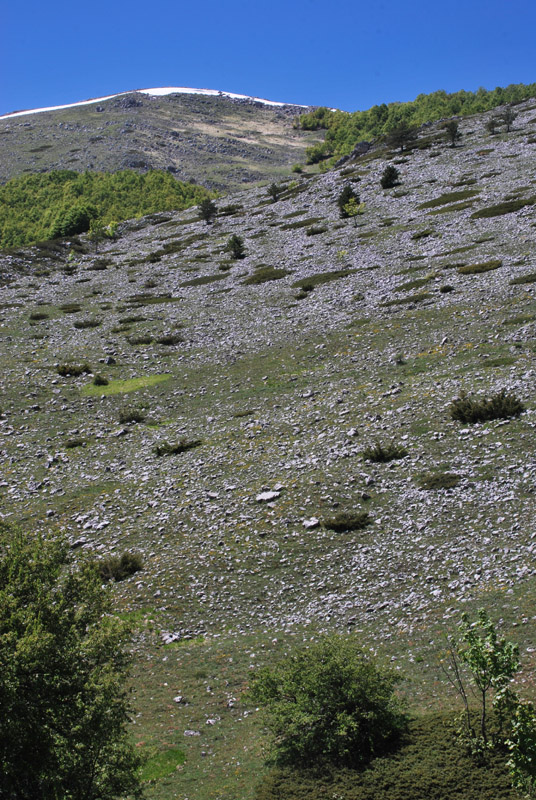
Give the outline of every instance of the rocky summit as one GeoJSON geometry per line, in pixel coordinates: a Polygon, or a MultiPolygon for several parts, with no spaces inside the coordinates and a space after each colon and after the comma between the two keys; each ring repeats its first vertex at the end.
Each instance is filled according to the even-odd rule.
{"type": "MultiPolygon", "coordinates": [[[[135,737],[141,749],[180,747],[187,759],[170,776],[148,784],[148,797],[251,798],[262,761],[262,741],[246,691],[250,670],[325,630],[350,631],[405,674],[404,690],[424,709],[435,701],[443,637],[463,611],[485,606],[518,638],[528,681],[534,662],[536,427],[535,175],[536,102],[518,104],[512,130],[489,134],[486,114],[459,120],[460,139],[452,147],[440,123],[427,126],[403,150],[377,145],[323,175],[281,178],[275,198],[261,185],[219,198],[213,223],[204,223],[196,209],[158,214],[119,224],[116,239],[96,247],[84,237],[10,252],[2,257],[1,347],[1,514],[10,521],[65,533],[76,553],[88,551],[103,559],[126,551],[143,554],[143,570],[113,586],[119,611],[135,624],[135,737]],[[477,403],[502,395],[520,402],[518,413],[476,422],[455,419],[452,402],[465,397],[477,403]],[[342,217],[337,200],[348,184],[359,198],[350,216],[342,217]],[[379,183],[388,164],[398,169],[398,184],[386,190],[379,183]],[[243,241],[243,257],[233,258],[228,245],[233,234],[243,241]]],[[[116,136],[108,157],[125,162],[123,130],[151,138],[151,157],[158,161],[159,139],[151,125],[139,131],[122,99],[101,112],[91,108],[84,123],[70,122],[72,111],[2,122],[13,139],[30,118],[29,136],[45,123],[52,151],[71,125],[86,127],[85,136],[116,136]]],[[[199,120],[195,135],[230,146],[202,128],[204,98],[170,98],[153,106],[155,118],[180,107],[199,120]]],[[[290,125],[287,111],[232,105],[235,120],[244,119],[244,149],[248,114],[290,125]]],[[[229,101],[221,99],[209,112],[223,121],[229,101]]],[[[65,167],[88,155],[68,154],[61,142],[65,167]]]]}

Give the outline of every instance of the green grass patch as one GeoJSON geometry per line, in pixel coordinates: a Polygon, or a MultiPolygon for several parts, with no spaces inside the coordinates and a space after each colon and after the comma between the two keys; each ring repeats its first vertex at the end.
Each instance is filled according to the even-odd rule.
{"type": "Polygon", "coordinates": [[[510,281],[510,285],[517,285],[528,284],[536,282],[536,272],[531,272],[533,273],[528,273],[524,275],[519,276],[515,278],[510,281]]]}
{"type": "Polygon", "coordinates": [[[385,307],[389,307],[394,306],[401,305],[405,303],[416,303],[424,301],[432,296],[430,292],[419,292],[405,297],[393,299],[388,301],[382,302],[379,306],[385,307]]]}
{"type": "Polygon", "coordinates": [[[182,287],[193,287],[205,285],[213,283],[223,279],[227,277],[226,273],[213,275],[202,276],[184,282],[179,285],[182,287]]]}
{"type": "Polygon", "coordinates": [[[318,217],[312,217],[306,219],[284,224],[280,226],[280,230],[293,230],[305,227],[309,227],[314,225],[317,223],[322,222],[322,218],[318,217]]]}
{"type": "Polygon", "coordinates": [[[470,189],[453,192],[445,193],[434,199],[421,204],[416,208],[421,209],[431,209],[471,198],[479,194],[479,190],[470,189]]]}
{"type": "Polygon", "coordinates": [[[502,260],[498,259],[493,259],[488,261],[479,263],[464,265],[457,268],[458,273],[463,275],[474,274],[478,274],[497,269],[502,266],[502,260]]]}
{"type": "Polygon", "coordinates": [[[267,282],[281,279],[287,275],[290,274],[289,271],[283,268],[276,268],[269,266],[263,266],[256,269],[255,272],[243,281],[243,285],[258,285],[267,282]]]}
{"type": "Polygon", "coordinates": [[[82,396],[109,395],[124,394],[150,387],[168,380],[171,378],[171,374],[160,374],[120,380],[112,380],[105,386],[95,386],[92,384],[85,385],[81,390],[82,396]]]}
{"type": "Polygon", "coordinates": [[[431,215],[435,215],[442,214],[459,211],[472,207],[475,201],[465,201],[456,204],[433,210],[428,213],[431,215]]]}
{"type": "Polygon", "coordinates": [[[486,207],[475,212],[471,215],[471,219],[490,218],[516,212],[525,207],[536,203],[536,196],[526,199],[517,199],[486,207]]]}
{"type": "Polygon", "coordinates": [[[420,288],[426,285],[432,279],[429,277],[424,277],[405,282],[394,289],[397,291],[407,291],[420,288]]]}
{"type": "Polygon", "coordinates": [[[175,747],[164,750],[160,750],[149,757],[143,766],[141,772],[141,778],[142,782],[157,781],[170,775],[176,771],[177,767],[184,763],[186,758],[184,753],[179,747],[175,747]]]}
{"type": "Polygon", "coordinates": [[[320,273],[298,280],[292,284],[292,288],[299,288],[306,292],[311,291],[318,286],[325,284],[337,279],[345,277],[356,272],[356,269],[347,269],[345,270],[339,270],[320,273]]]}

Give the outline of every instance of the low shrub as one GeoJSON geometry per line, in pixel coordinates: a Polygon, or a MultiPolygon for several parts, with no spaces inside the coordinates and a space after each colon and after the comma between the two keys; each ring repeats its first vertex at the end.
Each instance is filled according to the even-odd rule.
{"type": "Polygon", "coordinates": [[[457,268],[458,273],[463,275],[472,274],[478,274],[497,269],[502,266],[502,260],[498,259],[493,259],[486,262],[464,265],[457,268]]]}
{"type": "Polygon", "coordinates": [[[306,235],[308,236],[312,236],[321,234],[327,232],[328,228],[325,226],[312,226],[306,230],[306,235]]]}
{"type": "Polygon", "coordinates": [[[388,189],[393,187],[399,184],[399,172],[394,165],[387,165],[384,170],[380,182],[383,189],[388,189]]]}
{"type": "Polygon", "coordinates": [[[49,318],[48,314],[44,312],[33,312],[29,315],[29,319],[33,321],[39,321],[44,320],[49,318]]]}
{"type": "Polygon", "coordinates": [[[117,582],[125,579],[142,570],[143,566],[143,559],[141,554],[126,552],[119,557],[115,556],[111,556],[98,562],[98,567],[101,579],[106,582],[113,580],[117,582]]]}
{"type": "Polygon", "coordinates": [[[69,439],[65,443],[65,449],[74,449],[80,447],[86,447],[86,442],[83,438],[79,437],[74,437],[69,439]]]}
{"type": "Polygon", "coordinates": [[[418,208],[422,210],[436,208],[445,205],[458,202],[478,195],[479,191],[472,189],[467,189],[454,192],[445,193],[434,199],[426,202],[419,205],[418,208]]]}
{"type": "Polygon", "coordinates": [[[103,376],[99,374],[96,374],[93,380],[93,384],[96,386],[105,386],[109,384],[109,383],[108,379],[103,376]]]}
{"type": "Polygon", "coordinates": [[[413,234],[411,237],[412,240],[417,241],[426,238],[435,234],[435,230],[433,229],[424,229],[413,234]]]}
{"type": "Polygon", "coordinates": [[[404,304],[405,303],[414,303],[421,302],[428,299],[432,296],[430,292],[420,292],[404,297],[394,299],[380,303],[380,306],[385,307],[390,307],[404,304]]]}
{"type": "Polygon", "coordinates": [[[243,281],[243,285],[258,285],[263,283],[280,279],[289,274],[289,271],[283,268],[276,268],[269,266],[264,266],[256,269],[254,273],[248,277],[243,281]]]}
{"type": "Polygon", "coordinates": [[[434,472],[421,476],[416,482],[421,489],[429,490],[448,489],[453,488],[460,482],[460,476],[454,473],[442,472],[434,472]]]}
{"type": "Polygon", "coordinates": [[[174,334],[170,333],[171,334],[165,334],[157,338],[157,343],[161,345],[168,346],[172,346],[183,342],[183,338],[178,334],[174,334]]]}
{"type": "Polygon", "coordinates": [[[87,363],[79,365],[71,364],[62,364],[57,366],[56,370],[58,374],[63,377],[78,377],[83,374],[87,374],[92,372],[91,368],[87,363]]]}
{"type": "Polygon", "coordinates": [[[154,450],[155,454],[159,457],[179,454],[199,446],[203,443],[198,439],[189,440],[183,437],[178,443],[172,444],[168,442],[157,444],[154,450]]]}
{"type": "Polygon", "coordinates": [[[196,278],[185,281],[180,284],[181,287],[194,287],[206,285],[223,279],[228,276],[225,274],[217,274],[215,275],[201,276],[196,278]]]}
{"type": "Polygon", "coordinates": [[[85,320],[79,320],[74,322],[74,328],[82,330],[85,329],[90,329],[98,327],[102,324],[102,321],[97,319],[87,319],[85,320]]]}
{"type": "Polygon", "coordinates": [[[127,337],[127,341],[132,345],[147,345],[153,343],[153,337],[148,334],[142,334],[140,335],[127,337]]]}
{"type": "Polygon", "coordinates": [[[526,410],[524,404],[514,395],[508,393],[503,389],[489,398],[477,399],[469,397],[464,393],[452,402],[449,408],[450,417],[454,420],[466,423],[474,423],[483,422],[495,419],[504,419],[518,416],[526,410]]]}
{"type": "Polygon", "coordinates": [[[524,275],[519,276],[515,278],[510,281],[510,285],[520,285],[532,283],[536,282],[536,272],[528,273],[524,275]]]}
{"type": "Polygon", "coordinates": [[[408,453],[407,449],[400,445],[393,443],[384,446],[378,442],[374,446],[366,447],[362,452],[362,456],[365,460],[377,463],[385,463],[390,461],[404,458],[408,453]]]}
{"type": "Polygon", "coordinates": [[[372,520],[367,512],[348,512],[342,511],[331,517],[326,518],[321,522],[325,528],[338,532],[348,532],[363,529],[372,523],[372,520]]]}
{"type": "Polygon", "coordinates": [[[59,306],[60,310],[64,313],[77,313],[81,311],[81,304],[74,302],[72,303],[66,303],[59,306]]]}
{"type": "Polygon", "coordinates": [[[292,288],[299,288],[306,292],[311,291],[316,287],[340,278],[345,277],[356,272],[356,269],[348,269],[344,270],[339,270],[320,273],[298,280],[292,284],[292,288]]]}
{"type": "Polygon", "coordinates": [[[138,409],[122,409],[119,413],[119,422],[122,424],[136,423],[140,423],[144,421],[146,417],[145,413],[138,409]]]}
{"type": "Polygon", "coordinates": [[[503,215],[516,212],[529,205],[534,205],[536,202],[536,196],[526,199],[518,199],[508,201],[481,209],[475,212],[471,215],[471,219],[491,218],[497,216],[503,215]]]}

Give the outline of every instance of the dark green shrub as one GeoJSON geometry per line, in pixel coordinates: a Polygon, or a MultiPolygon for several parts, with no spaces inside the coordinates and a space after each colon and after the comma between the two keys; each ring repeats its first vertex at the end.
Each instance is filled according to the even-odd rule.
{"type": "Polygon", "coordinates": [[[49,318],[48,314],[44,312],[33,312],[29,315],[29,319],[33,321],[41,321],[49,318]]]}
{"type": "Polygon", "coordinates": [[[448,284],[440,286],[439,292],[443,294],[449,293],[453,291],[454,291],[454,287],[450,285],[449,286],[448,284]]]}
{"type": "Polygon", "coordinates": [[[445,133],[447,140],[451,142],[451,147],[455,147],[456,142],[461,138],[461,134],[459,130],[458,122],[452,120],[444,124],[445,133]]]}
{"type": "Polygon", "coordinates": [[[119,414],[119,422],[122,424],[136,423],[140,423],[144,421],[146,417],[145,413],[138,409],[122,409],[119,414]]]}
{"type": "Polygon", "coordinates": [[[267,192],[273,203],[275,203],[278,199],[281,193],[281,187],[274,183],[272,183],[268,188],[267,192]]]}
{"type": "Polygon", "coordinates": [[[101,320],[93,319],[87,319],[85,320],[81,320],[74,322],[74,328],[82,330],[83,329],[89,329],[98,327],[102,324],[101,320]]]}
{"type": "Polygon", "coordinates": [[[75,437],[68,439],[65,443],[65,447],[68,449],[74,449],[78,447],[86,447],[86,442],[83,438],[79,437],[75,437]]]}
{"type": "Polygon", "coordinates": [[[98,562],[99,573],[103,581],[106,582],[113,580],[117,582],[125,579],[142,570],[143,566],[143,559],[141,554],[126,552],[119,557],[115,556],[111,556],[98,562]]]}
{"type": "Polygon", "coordinates": [[[289,274],[289,271],[283,268],[276,268],[269,266],[264,266],[256,269],[255,272],[243,281],[243,285],[258,285],[263,283],[280,279],[289,274]]]}
{"type": "Polygon", "coordinates": [[[372,520],[367,512],[348,512],[342,511],[331,517],[326,518],[321,522],[325,528],[338,532],[348,532],[363,529],[372,523],[372,520]]]}
{"type": "Polygon", "coordinates": [[[89,231],[91,221],[96,215],[96,209],[92,206],[80,205],[76,205],[68,209],[63,209],[58,215],[50,230],[50,238],[53,239],[75,235],[89,231]]]}
{"type": "Polygon", "coordinates": [[[455,487],[459,482],[461,477],[456,474],[445,472],[432,472],[419,478],[417,482],[420,488],[427,490],[447,489],[455,487]]]}
{"type": "Polygon", "coordinates": [[[516,212],[529,205],[534,205],[536,202],[536,195],[527,199],[518,199],[507,201],[481,209],[473,213],[470,218],[473,219],[490,218],[516,212]]]}
{"type": "Polygon", "coordinates": [[[154,452],[159,457],[179,454],[199,446],[203,443],[198,439],[189,440],[183,437],[178,443],[172,444],[168,442],[164,442],[156,445],[154,452]]]}
{"type": "Polygon", "coordinates": [[[360,199],[359,195],[350,184],[346,184],[342,189],[337,199],[337,203],[340,213],[340,218],[347,218],[350,217],[346,208],[349,202],[353,199],[358,204],[360,203],[360,199]]]}
{"type": "Polygon", "coordinates": [[[183,342],[183,338],[178,334],[169,334],[165,334],[156,339],[158,344],[168,346],[172,346],[177,344],[183,342]]]}
{"type": "Polygon", "coordinates": [[[212,222],[217,213],[217,208],[215,204],[211,198],[207,197],[202,200],[198,207],[200,216],[202,220],[204,220],[208,225],[212,222]]]}
{"type": "Polygon", "coordinates": [[[108,379],[103,376],[99,374],[96,374],[93,380],[93,384],[97,386],[105,386],[109,384],[109,383],[108,379]]]}
{"type": "Polygon", "coordinates": [[[226,251],[228,251],[233,259],[243,259],[245,256],[245,252],[244,241],[242,237],[233,233],[229,239],[226,245],[226,251]]]}
{"type": "Polygon", "coordinates": [[[374,446],[366,447],[362,452],[362,457],[366,460],[376,463],[385,463],[390,461],[404,458],[408,453],[407,449],[403,446],[392,443],[385,446],[378,442],[374,446]]]}
{"type": "Polygon", "coordinates": [[[147,345],[153,343],[153,337],[148,334],[142,334],[137,336],[131,336],[127,337],[127,341],[132,345],[136,346],[137,345],[147,345]]]}
{"type": "Polygon", "coordinates": [[[415,241],[422,239],[435,234],[435,230],[428,228],[430,229],[425,229],[412,234],[411,239],[415,241]]]}
{"type": "Polygon", "coordinates": [[[325,226],[312,226],[306,230],[306,235],[308,236],[312,236],[321,234],[325,232],[329,229],[325,226]]]}
{"type": "Polygon", "coordinates": [[[348,269],[344,270],[338,270],[320,273],[310,276],[306,278],[300,279],[292,284],[292,288],[298,288],[305,292],[310,292],[316,287],[340,278],[345,277],[356,272],[356,269],[348,269]]]}
{"type": "Polygon", "coordinates": [[[64,313],[77,313],[81,311],[81,304],[74,302],[72,303],[66,303],[59,306],[60,310],[64,313]]]}
{"type": "Polygon", "coordinates": [[[387,165],[384,170],[380,182],[383,189],[388,189],[393,187],[399,185],[399,171],[392,165],[387,165]]]}
{"type": "Polygon", "coordinates": [[[429,201],[423,203],[418,206],[418,208],[423,210],[436,208],[442,206],[475,197],[480,192],[477,190],[469,189],[452,192],[444,193],[438,197],[429,201]]]}
{"type": "Polygon", "coordinates": [[[78,377],[83,374],[92,373],[91,367],[87,364],[78,365],[72,364],[63,364],[57,366],[56,370],[59,375],[63,377],[78,377]]]}
{"type": "Polygon", "coordinates": [[[491,396],[480,400],[471,398],[464,393],[458,398],[452,402],[449,408],[451,419],[465,423],[472,423],[483,422],[495,419],[504,419],[518,416],[526,410],[522,402],[512,394],[508,394],[503,388],[501,391],[491,396]]]}
{"type": "Polygon", "coordinates": [[[397,745],[407,726],[407,718],[393,690],[400,679],[392,670],[382,667],[368,654],[363,652],[354,639],[332,634],[291,655],[273,668],[265,667],[254,677],[250,691],[253,700],[263,707],[267,725],[274,737],[274,749],[277,762],[297,767],[330,763],[362,768],[374,757],[386,753],[397,745]]]}

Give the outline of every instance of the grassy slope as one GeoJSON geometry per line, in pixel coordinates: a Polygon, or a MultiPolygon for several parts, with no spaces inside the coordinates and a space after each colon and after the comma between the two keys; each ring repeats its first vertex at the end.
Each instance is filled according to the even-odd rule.
{"type": "Polygon", "coordinates": [[[399,667],[406,677],[403,688],[416,712],[451,708],[455,702],[442,682],[438,666],[445,631],[455,626],[460,610],[485,605],[522,648],[524,692],[533,694],[535,588],[531,555],[534,514],[534,323],[536,312],[532,284],[510,285],[511,280],[533,270],[533,210],[476,221],[470,215],[515,193],[530,197],[534,108],[527,106],[510,135],[488,138],[478,117],[462,123],[463,143],[452,151],[432,129],[429,147],[404,156],[401,187],[384,193],[378,182],[390,154],[379,152],[346,169],[290,186],[285,199],[270,204],[264,190],[244,191],[231,200],[243,208],[207,227],[192,211],[124,224],[117,242],[107,247],[108,268],[95,270],[91,252],[68,265],[66,251],[34,251],[3,259],[2,272],[15,278],[3,288],[1,368],[3,379],[1,433],[5,468],[0,493],[3,514],[30,524],[53,526],[103,553],[142,550],[146,570],[116,587],[118,609],[139,623],[133,684],[138,715],[132,730],[145,753],[181,748],[187,759],[148,787],[149,798],[251,798],[262,771],[263,740],[252,709],[243,696],[250,670],[325,629],[347,630],[399,667]],[[514,421],[464,427],[448,419],[447,404],[461,388],[481,394],[505,386],[517,392],[530,410],[514,421]],[[168,374],[170,379],[123,394],[85,395],[91,377],[59,378],[55,363],[87,363],[113,381],[168,374]],[[375,519],[373,527],[347,535],[303,527],[303,520],[362,507],[375,519]],[[474,179],[474,206],[431,217],[422,205],[474,179]],[[367,209],[358,226],[339,219],[335,200],[344,183],[355,178],[367,209]],[[361,449],[377,440],[403,442],[410,455],[390,464],[371,465],[360,458],[361,449]],[[215,283],[186,287],[184,282],[229,268],[223,245],[235,231],[244,237],[248,254],[215,283]],[[419,476],[440,467],[463,478],[455,489],[427,493],[416,485],[419,476]],[[350,274],[317,286],[300,301],[293,282],[328,271],[349,269],[350,274]],[[156,458],[156,443],[198,437],[203,445],[179,456],[156,458]],[[285,266],[290,274],[267,284],[243,285],[259,265],[285,266]],[[184,341],[174,346],[129,344],[127,336],[159,335],[179,329],[184,341]],[[460,275],[458,265],[484,262],[500,257],[502,267],[480,274],[460,275]],[[146,410],[146,423],[122,427],[118,413],[126,407],[146,410]],[[328,231],[314,237],[289,222],[320,218],[328,231]],[[255,502],[258,492],[282,486],[272,506],[255,502]],[[76,330],[77,319],[100,318],[99,328],[76,330]],[[179,632],[179,642],[165,646],[161,632],[179,632]],[[397,292],[406,281],[425,279],[425,286],[397,292]],[[65,441],[79,435],[86,446],[67,450],[65,441]],[[82,311],[66,314],[59,306],[78,301],[82,311]],[[31,321],[35,310],[48,318],[31,321]]]}

